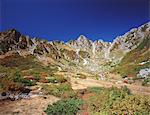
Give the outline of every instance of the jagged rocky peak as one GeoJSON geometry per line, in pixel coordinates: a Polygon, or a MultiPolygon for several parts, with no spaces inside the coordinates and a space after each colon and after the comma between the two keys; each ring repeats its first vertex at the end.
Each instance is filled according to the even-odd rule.
{"type": "Polygon", "coordinates": [[[14,29],[10,29],[12,30],[8,30],[4,32],[1,32],[0,35],[0,54],[2,54],[8,52],[9,50],[16,49],[18,48],[17,44],[18,44],[20,36],[22,35],[17,31],[14,29]]]}
{"type": "Polygon", "coordinates": [[[88,38],[83,35],[80,35],[77,40],[79,42],[85,42],[89,41],[88,38]]]}
{"type": "Polygon", "coordinates": [[[143,31],[141,32],[150,31],[150,22],[149,22],[145,24],[140,27],[139,26],[139,30],[143,31]]]}
{"type": "Polygon", "coordinates": [[[148,23],[147,23],[137,28],[134,28],[132,29],[128,32],[121,36],[119,36],[115,39],[114,40],[111,45],[109,49],[112,51],[115,50],[119,49],[123,51],[124,52],[128,52],[132,50],[138,46],[143,40],[147,35],[150,35],[150,22],[148,23]]]}
{"type": "Polygon", "coordinates": [[[49,42],[49,43],[56,46],[60,44],[60,45],[64,45],[65,43],[63,41],[56,40],[49,42]]]}
{"type": "Polygon", "coordinates": [[[94,55],[95,53],[95,52],[103,50],[104,48],[108,48],[110,45],[110,43],[108,42],[102,41],[104,40],[99,40],[93,41],[89,39],[83,35],[80,35],[76,40],[72,40],[67,43],[72,47],[76,49],[88,50],[91,49],[94,55]]]}
{"type": "Polygon", "coordinates": [[[67,43],[67,44],[76,49],[83,49],[88,50],[86,49],[92,48],[92,41],[85,37],[84,35],[80,35],[76,40],[72,40],[67,43]]]}
{"type": "Polygon", "coordinates": [[[96,47],[96,51],[100,51],[104,49],[105,47],[105,49],[109,47],[111,43],[110,42],[106,42],[100,39],[101,40],[94,41],[95,47],[96,47]]]}
{"type": "Polygon", "coordinates": [[[17,42],[19,42],[19,38],[21,35],[21,33],[14,29],[9,29],[11,30],[8,30],[4,32],[0,32],[0,41],[9,41],[7,42],[14,40],[17,42]]]}

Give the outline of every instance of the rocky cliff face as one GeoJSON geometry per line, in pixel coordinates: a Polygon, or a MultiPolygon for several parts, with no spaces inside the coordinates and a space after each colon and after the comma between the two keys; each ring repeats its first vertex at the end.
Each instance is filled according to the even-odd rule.
{"type": "Polygon", "coordinates": [[[39,60],[45,63],[60,63],[68,67],[70,63],[86,70],[95,71],[104,71],[105,69],[109,70],[114,65],[119,63],[122,58],[129,52],[136,48],[143,40],[146,37],[150,35],[150,23],[146,23],[140,27],[132,29],[128,32],[122,36],[117,37],[112,43],[106,42],[102,40],[93,41],[89,39],[82,35],[77,38],[76,40],[72,40],[65,44],[65,43],[58,41],[54,41],[50,42],[38,39],[39,38],[30,38],[27,36],[25,36],[20,33],[14,29],[3,32],[0,33],[0,54],[3,55],[7,52],[12,51],[16,52],[20,55],[23,56],[28,55],[32,55],[36,56],[39,60]]]}
{"type": "Polygon", "coordinates": [[[21,34],[13,29],[5,32],[1,32],[0,35],[0,54],[2,54],[8,52],[9,50],[13,50],[17,49],[18,45],[17,45],[19,41],[19,36],[20,38],[21,34]]]}
{"type": "Polygon", "coordinates": [[[128,52],[129,52],[134,49],[142,42],[144,38],[148,36],[150,33],[150,23],[147,23],[145,24],[140,27],[132,29],[128,32],[122,36],[120,36],[115,39],[114,40],[111,44],[108,50],[110,58],[121,58],[128,52]],[[120,57],[118,54],[119,52],[121,55],[120,57]],[[116,54],[118,55],[115,55],[116,54]]]}

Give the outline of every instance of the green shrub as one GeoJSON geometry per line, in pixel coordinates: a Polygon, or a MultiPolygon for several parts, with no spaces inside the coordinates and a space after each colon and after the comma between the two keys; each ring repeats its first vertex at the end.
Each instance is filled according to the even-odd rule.
{"type": "Polygon", "coordinates": [[[82,105],[83,101],[79,99],[72,99],[74,98],[70,99],[62,100],[58,101],[52,105],[48,105],[47,109],[44,111],[48,114],[46,115],[75,115],[78,111],[79,110],[81,105],[82,105]]]}
{"type": "Polygon", "coordinates": [[[76,97],[76,94],[71,87],[70,83],[59,83],[61,84],[56,84],[44,85],[43,87],[43,91],[44,89],[45,93],[53,95],[59,97],[69,98],[70,97],[76,97]]]}
{"type": "Polygon", "coordinates": [[[14,75],[14,77],[13,81],[16,82],[23,84],[26,86],[32,86],[36,84],[36,82],[34,81],[28,80],[23,78],[20,73],[19,71],[16,71],[14,75]]]}
{"type": "Polygon", "coordinates": [[[150,86],[150,76],[149,78],[145,78],[143,82],[142,83],[143,86],[150,86]]]}
{"type": "Polygon", "coordinates": [[[108,93],[107,93],[104,91],[103,91],[99,94],[95,94],[94,96],[90,96],[88,99],[87,98],[85,103],[87,104],[89,113],[93,115],[98,114],[102,115],[100,114],[102,114],[102,112],[106,111],[107,113],[105,105],[107,102],[109,96],[108,93]]]}
{"type": "Polygon", "coordinates": [[[39,81],[40,79],[40,75],[39,74],[35,74],[34,77],[36,81],[39,81]]]}
{"type": "Polygon", "coordinates": [[[99,87],[89,87],[87,90],[91,92],[98,93],[98,94],[102,92],[103,90],[103,88],[99,87]]]}
{"type": "Polygon", "coordinates": [[[50,83],[63,83],[67,82],[67,78],[64,77],[59,75],[58,77],[58,75],[56,76],[52,75],[54,76],[47,77],[47,79],[49,82],[50,83]]]}
{"type": "Polygon", "coordinates": [[[57,86],[57,88],[61,91],[67,91],[72,90],[71,85],[70,83],[63,83],[57,86]]]}
{"type": "Polygon", "coordinates": [[[129,114],[144,115],[149,115],[150,113],[150,97],[148,96],[132,95],[127,95],[124,99],[120,100],[114,101],[110,109],[109,110],[110,113],[113,114],[129,114]]]}
{"type": "Polygon", "coordinates": [[[126,95],[126,92],[122,91],[124,90],[119,90],[119,89],[112,87],[114,88],[110,89],[110,91],[108,93],[109,96],[105,105],[107,108],[110,108],[112,105],[114,101],[123,99],[126,95]]]}
{"type": "Polygon", "coordinates": [[[124,93],[131,94],[131,93],[128,87],[127,86],[123,86],[121,89],[124,93]]]}
{"type": "Polygon", "coordinates": [[[57,83],[56,78],[54,77],[48,77],[47,79],[49,83],[57,83]]]}
{"type": "Polygon", "coordinates": [[[32,86],[36,85],[36,82],[34,81],[23,79],[22,78],[22,83],[26,86],[32,86]]]}
{"type": "Polygon", "coordinates": [[[19,71],[16,71],[14,74],[14,82],[22,82],[22,78],[23,79],[19,71]]]}
{"type": "Polygon", "coordinates": [[[88,99],[86,99],[86,101],[88,108],[88,112],[93,115],[97,114],[98,115],[104,114],[107,115],[112,114],[112,107],[115,107],[114,104],[115,103],[119,104],[120,101],[124,99],[128,96],[131,96],[129,95],[130,93],[129,89],[125,86],[120,89],[113,87],[109,89],[97,87],[88,88],[87,91],[88,89],[87,93],[94,93],[93,96],[88,97],[88,99]],[[89,91],[91,92],[88,92],[89,91]]]}

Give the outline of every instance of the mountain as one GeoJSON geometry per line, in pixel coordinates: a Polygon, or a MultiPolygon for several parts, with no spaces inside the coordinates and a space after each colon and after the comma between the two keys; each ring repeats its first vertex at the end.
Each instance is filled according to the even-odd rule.
{"type": "Polygon", "coordinates": [[[59,114],[64,112],[70,114],[81,114],[123,114],[121,113],[130,114],[143,114],[148,115],[150,111],[149,107],[150,103],[150,51],[150,23],[147,23],[135,29],[132,29],[122,36],[117,37],[112,43],[101,40],[93,41],[81,34],[77,39],[71,40],[66,43],[59,41],[49,41],[38,38],[31,38],[22,34],[14,29],[3,32],[0,33],[0,100],[3,105],[0,109],[0,113],[3,115],[8,114],[33,114],[37,113],[37,107],[39,114],[59,114]],[[81,103],[83,104],[80,108],[81,103]]]}
{"type": "Polygon", "coordinates": [[[149,48],[150,40],[150,22],[136,28],[132,29],[128,32],[123,35],[116,38],[112,43],[101,40],[92,41],[83,35],[80,35],[77,39],[68,41],[67,43],[60,41],[51,41],[43,40],[39,38],[31,38],[28,36],[23,35],[19,32],[17,30],[13,29],[0,33],[0,65],[4,66],[9,67],[27,68],[32,69],[30,63],[38,67],[49,66],[53,65],[55,67],[65,71],[69,71],[84,72],[96,75],[100,73],[113,73],[121,74],[122,77],[129,76],[136,77],[139,73],[141,69],[150,68],[149,64],[150,60],[150,46],[149,48]],[[144,63],[145,62],[144,66],[140,65],[140,63],[144,63]],[[139,65],[143,67],[137,68],[139,65]],[[20,66],[24,65],[25,67],[20,66]],[[136,69],[136,71],[133,70],[136,69]]]}

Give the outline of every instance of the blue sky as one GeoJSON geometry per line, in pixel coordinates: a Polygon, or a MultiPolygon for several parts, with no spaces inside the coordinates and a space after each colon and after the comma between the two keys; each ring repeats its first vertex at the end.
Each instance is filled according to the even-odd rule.
{"type": "Polygon", "coordinates": [[[26,35],[33,37],[39,37],[43,39],[52,40],[60,40],[67,41],[71,39],[75,39],[82,34],[86,36],[92,40],[102,39],[105,41],[111,41],[117,36],[122,35],[126,32],[130,30],[131,28],[140,26],[140,25],[149,21],[149,7],[150,3],[147,2],[150,0],[1,0],[1,22],[0,24],[1,28],[1,32],[9,29],[14,28],[26,35]]]}

